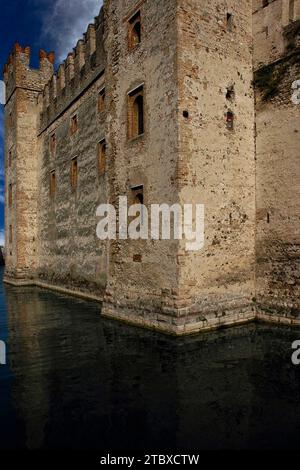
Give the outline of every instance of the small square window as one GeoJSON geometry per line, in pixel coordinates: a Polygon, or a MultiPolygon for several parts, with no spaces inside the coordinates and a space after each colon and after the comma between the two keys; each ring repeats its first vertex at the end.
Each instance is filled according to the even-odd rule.
{"type": "Polygon", "coordinates": [[[72,159],[71,166],[71,186],[73,190],[76,190],[78,182],[78,162],[77,157],[76,157],[72,159]]]}
{"type": "Polygon", "coordinates": [[[98,99],[98,110],[99,112],[103,112],[105,109],[105,100],[106,96],[105,92],[105,88],[104,88],[99,92],[98,99]]]}
{"type": "Polygon", "coordinates": [[[71,133],[72,135],[76,133],[78,129],[78,120],[77,115],[73,115],[75,116],[72,116],[71,121],[71,133]]]}
{"type": "Polygon", "coordinates": [[[134,48],[139,44],[141,43],[141,18],[140,11],[137,12],[137,13],[133,15],[129,21],[128,26],[128,41],[129,49],[133,49],[134,48]]]}

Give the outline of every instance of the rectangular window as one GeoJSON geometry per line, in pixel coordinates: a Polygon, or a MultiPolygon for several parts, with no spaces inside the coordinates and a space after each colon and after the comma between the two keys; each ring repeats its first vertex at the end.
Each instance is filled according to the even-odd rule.
{"type": "Polygon", "coordinates": [[[233,130],[234,128],[234,115],[232,111],[228,111],[226,115],[226,119],[227,129],[229,130],[233,130]]]}
{"type": "Polygon", "coordinates": [[[72,116],[71,121],[71,133],[72,135],[76,133],[78,129],[78,120],[77,115],[73,115],[75,116],[72,116]]]}
{"type": "Polygon", "coordinates": [[[103,176],[105,174],[106,170],[106,142],[104,138],[98,145],[98,172],[99,176],[103,176]]]}
{"type": "Polygon", "coordinates": [[[145,216],[143,208],[144,206],[144,185],[137,185],[139,186],[135,186],[131,187],[132,197],[132,203],[136,205],[140,205],[142,206],[141,211],[141,220],[143,224],[144,222],[144,216],[145,216]]]}
{"type": "Polygon", "coordinates": [[[56,190],[56,175],[55,170],[54,170],[50,172],[50,196],[53,198],[55,196],[56,190]]]}
{"type": "Polygon", "coordinates": [[[106,95],[105,92],[105,88],[104,88],[99,92],[98,99],[98,110],[99,112],[103,112],[105,109],[105,99],[106,95]]]}
{"type": "Polygon", "coordinates": [[[12,240],[13,236],[12,231],[12,225],[9,225],[9,244],[12,244],[12,240]]]}
{"type": "Polygon", "coordinates": [[[137,137],[144,134],[144,89],[143,85],[128,93],[128,135],[129,139],[137,137]]]}
{"type": "Polygon", "coordinates": [[[233,23],[233,15],[231,13],[227,13],[227,22],[226,20],[227,27],[227,31],[231,32],[232,31],[233,23]]]}
{"type": "Polygon", "coordinates": [[[52,135],[51,133],[50,140],[50,151],[51,155],[54,155],[56,150],[56,135],[54,132],[52,135]]]}
{"type": "Polygon", "coordinates": [[[13,199],[12,188],[12,184],[9,184],[8,191],[8,199],[9,207],[12,207],[13,199]]]}
{"type": "Polygon", "coordinates": [[[128,23],[128,45],[129,49],[133,49],[134,48],[141,43],[141,32],[142,34],[141,25],[141,15],[139,10],[138,12],[133,15],[130,19],[128,23]]]}
{"type": "Polygon", "coordinates": [[[77,157],[76,157],[72,159],[71,166],[71,186],[73,190],[76,190],[78,182],[78,162],[77,157]]]}

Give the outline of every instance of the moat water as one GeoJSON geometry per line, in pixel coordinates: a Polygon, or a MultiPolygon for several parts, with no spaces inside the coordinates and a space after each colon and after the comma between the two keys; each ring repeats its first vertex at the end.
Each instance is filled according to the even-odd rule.
{"type": "Polygon", "coordinates": [[[14,288],[0,284],[0,340],[7,342],[7,366],[0,366],[0,449],[85,449],[141,451],[182,451],[207,449],[298,448],[300,425],[300,368],[291,364],[291,343],[300,337],[300,330],[252,325],[205,334],[196,337],[177,339],[106,320],[99,317],[99,305],[35,288],[14,288]]]}

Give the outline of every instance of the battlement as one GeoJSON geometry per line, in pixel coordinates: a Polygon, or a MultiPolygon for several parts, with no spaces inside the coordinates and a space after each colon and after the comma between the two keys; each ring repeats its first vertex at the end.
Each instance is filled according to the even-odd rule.
{"type": "Polygon", "coordinates": [[[68,55],[62,64],[59,65],[57,72],[50,77],[49,81],[45,84],[41,101],[41,106],[40,127],[44,128],[74,99],[79,95],[94,78],[104,71],[105,67],[104,40],[104,11],[102,7],[98,16],[94,18],[94,23],[89,24],[87,30],[79,40],[73,50],[68,55]]]}
{"type": "Polygon", "coordinates": [[[55,57],[54,52],[47,53],[43,50],[40,50],[39,57],[39,69],[31,69],[30,64],[31,50],[29,46],[23,47],[17,43],[16,43],[11,54],[9,55],[8,62],[5,64],[3,73],[6,86],[6,102],[8,100],[16,88],[28,88],[37,92],[41,92],[47,82],[53,74],[53,70],[55,57]]]}

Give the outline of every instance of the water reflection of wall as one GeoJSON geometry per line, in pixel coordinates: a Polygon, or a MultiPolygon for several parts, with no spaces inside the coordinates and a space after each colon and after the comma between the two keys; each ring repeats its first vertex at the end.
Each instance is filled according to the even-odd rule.
{"type": "Polygon", "coordinates": [[[16,407],[25,429],[24,441],[29,448],[82,448],[142,450],[185,450],[207,448],[266,446],[272,441],[289,445],[300,417],[300,404],[296,391],[300,384],[300,376],[290,362],[290,344],[296,333],[283,329],[271,329],[254,325],[189,338],[175,339],[101,319],[99,315],[98,305],[36,289],[17,289],[7,286],[6,291],[8,308],[9,340],[12,371],[15,376],[13,395],[16,407]],[[279,426],[286,430],[283,438],[279,426]]]}
{"type": "Polygon", "coordinates": [[[168,346],[169,340],[156,335],[100,319],[98,307],[80,300],[68,298],[40,290],[14,288],[7,286],[7,292],[12,368],[16,378],[13,392],[17,408],[26,426],[26,445],[31,448],[59,446],[70,447],[125,448],[141,448],[152,443],[158,446],[175,441],[176,424],[176,369],[172,365],[173,358],[168,346]],[[164,370],[166,360],[169,365],[167,374],[164,370]]]}

